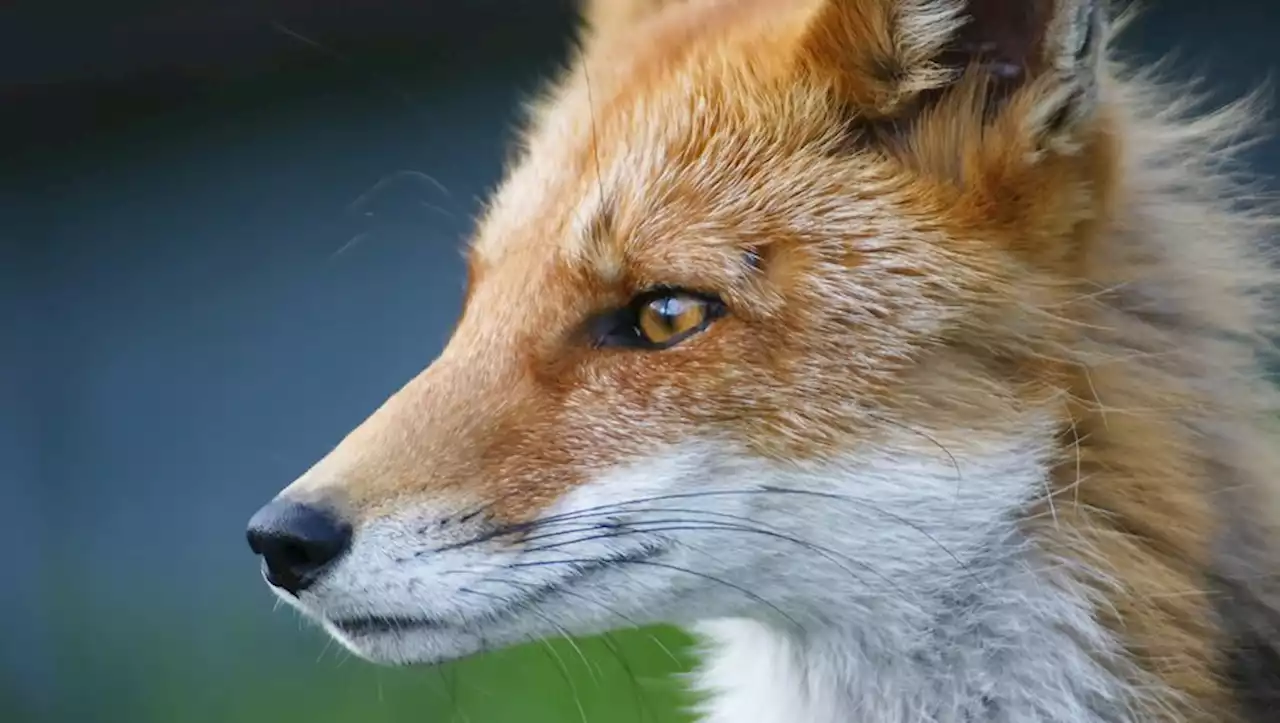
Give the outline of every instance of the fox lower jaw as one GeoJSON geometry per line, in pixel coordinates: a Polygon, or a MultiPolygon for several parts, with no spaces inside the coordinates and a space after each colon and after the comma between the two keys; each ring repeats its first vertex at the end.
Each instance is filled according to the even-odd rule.
{"type": "MultiPolygon", "coordinates": [[[[629,564],[641,564],[662,557],[663,549],[647,544],[630,551],[611,552],[597,559],[564,562],[548,560],[526,560],[492,571],[500,575],[459,572],[469,583],[423,594],[422,600],[401,599],[398,593],[379,598],[355,600],[340,594],[330,596],[323,586],[295,597],[276,589],[278,596],[313,620],[352,653],[372,663],[388,665],[425,665],[440,664],[545,638],[606,632],[627,625],[628,615],[606,600],[628,597],[624,590],[636,588],[634,577],[625,570],[629,564]],[[535,569],[544,565],[555,573],[522,577],[519,573],[523,566],[535,569]],[[453,604],[431,604],[436,595],[455,600],[453,604]]],[[[661,622],[649,618],[639,625],[661,622]]],[[[410,590],[428,587],[409,584],[410,590]]]]}

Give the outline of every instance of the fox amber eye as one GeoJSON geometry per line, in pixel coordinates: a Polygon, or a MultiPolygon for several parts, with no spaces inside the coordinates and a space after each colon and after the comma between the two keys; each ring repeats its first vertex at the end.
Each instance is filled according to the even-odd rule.
{"type": "Polygon", "coordinates": [[[646,342],[655,346],[669,346],[702,329],[712,320],[713,314],[710,301],[691,295],[674,294],[651,299],[643,304],[637,311],[636,327],[646,342]]]}
{"type": "Polygon", "coordinates": [[[585,329],[595,348],[619,348],[649,350],[659,350],[671,347],[704,330],[713,322],[727,312],[724,303],[713,295],[667,288],[656,288],[641,294],[625,306],[603,313],[588,320],[585,329]]]}

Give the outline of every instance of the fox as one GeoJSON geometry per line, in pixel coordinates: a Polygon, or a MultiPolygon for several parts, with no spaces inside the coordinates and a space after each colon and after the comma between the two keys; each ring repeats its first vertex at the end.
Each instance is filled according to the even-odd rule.
{"type": "Polygon", "coordinates": [[[1280,711],[1280,405],[1268,375],[1280,278],[1269,244],[1278,217],[1241,158],[1265,114],[1261,91],[1207,110],[1198,89],[1164,79],[1162,65],[1125,61],[1114,39],[1133,17],[1099,0],[586,0],[572,56],[529,107],[509,161],[469,240],[463,309],[440,355],[251,517],[247,537],[271,590],[359,657],[379,665],[436,665],[536,639],[670,623],[696,635],[700,664],[691,679],[703,723],[1264,723],[1280,711]]]}

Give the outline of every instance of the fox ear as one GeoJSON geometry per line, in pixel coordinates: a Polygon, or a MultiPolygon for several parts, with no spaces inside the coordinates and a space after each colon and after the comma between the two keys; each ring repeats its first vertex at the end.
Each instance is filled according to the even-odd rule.
{"type": "Polygon", "coordinates": [[[836,81],[863,114],[890,118],[918,110],[967,78],[979,82],[985,106],[999,105],[1016,91],[1033,83],[1046,91],[1045,102],[1058,104],[1053,108],[1040,108],[1036,111],[1059,122],[1089,114],[1095,101],[1103,32],[1105,0],[825,0],[811,21],[804,48],[808,60],[820,69],[836,72],[836,81]]]}

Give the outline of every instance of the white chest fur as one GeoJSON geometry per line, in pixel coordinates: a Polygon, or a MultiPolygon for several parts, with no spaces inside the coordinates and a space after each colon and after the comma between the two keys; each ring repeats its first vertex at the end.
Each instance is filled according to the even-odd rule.
{"type": "Polygon", "coordinates": [[[706,696],[701,711],[704,723],[1132,723],[1137,689],[1124,678],[1133,673],[1116,653],[1115,641],[1095,620],[1084,590],[1065,576],[1005,560],[1003,578],[983,574],[984,583],[939,601],[933,611],[906,608],[873,623],[795,634],[753,620],[729,619],[701,623],[696,629],[706,640],[704,664],[694,686],[706,696]]]}

